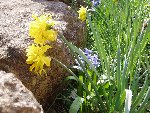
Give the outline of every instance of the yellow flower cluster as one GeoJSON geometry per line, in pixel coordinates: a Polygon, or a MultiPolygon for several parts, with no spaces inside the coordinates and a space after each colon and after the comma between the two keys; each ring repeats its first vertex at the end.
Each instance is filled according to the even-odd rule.
{"type": "Polygon", "coordinates": [[[85,21],[86,19],[87,6],[86,8],[82,6],[79,10],[78,13],[79,13],[79,17],[78,17],[81,21],[85,21]]]}
{"type": "MultiPolygon", "coordinates": [[[[55,23],[52,19],[51,16],[46,15],[42,15],[38,17],[39,16],[33,15],[34,21],[31,21],[29,27],[29,36],[34,39],[34,44],[33,44],[27,48],[26,52],[28,53],[26,54],[27,58],[26,63],[31,65],[30,67],[30,71],[33,71],[33,68],[35,72],[40,74],[41,75],[44,70],[45,73],[45,70],[43,69],[45,65],[48,66],[50,66],[51,58],[46,56],[45,53],[48,49],[52,48],[51,46],[47,45],[46,44],[47,41],[56,41],[57,37],[57,31],[53,30],[52,27],[53,27],[55,23]]],[[[87,8],[86,8],[82,6],[79,10],[78,13],[79,13],[79,17],[78,17],[81,21],[85,21],[86,19],[87,8]]]]}
{"type": "Polygon", "coordinates": [[[42,45],[46,43],[46,41],[55,41],[57,37],[57,32],[51,29],[50,29],[54,24],[54,23],[51,18],[50,16],[42,15],[39,17],[38,17],[34,15],[33,17],[35,20],[36,21],[31,21],[29,27],[30,25],[29,30],[29,36],[31,36],[31,38],[34,38],[34,42],[38,44],[42,45]]]}
{"type": "Polygon", "coordinates": [[[39,17],[38,17],[34,15],[33,14],[33,18],[36,20],[30,22],[29,31],[29,36],[32,38],[34,38],[34,44],[33,44],[27,48],[26,52],[27,52],[26,56],[28,57],[26,61],[26,63],[31,65],[30,67],[30,71],[33,71],[34,68],[35,72],[40,74],[41,75],[43,71],[45,72],[44,68],[43,70],[44,65],[49,66],[50,66],[51,58],[45,55],[45,53],[48,49],[52,48],[51,46],[47,45],[46,44],[47,41],[55,41],[57,38],[57,31],[53,30],[52,27],[54,26],[54,22],[50,16],[42,15],[39,17]]]}
{"type": "Polygon", "coordinates": [[[30,71],[32,71],[35,67],[35,72],[39,72],[41,76],[42,71],[46,71],[43,69],[44,63],[46,66],[50,66],[50,64],[51,58],[46,56],[44,53],[48,50],[47,49],[51,48],[52,47],[48,45],[44,45],[40,46],[32,44],[33,45],[29,46],[27,50],[26,49],[27,55],[28,57],[26,61],[28,65],[29,64],[32,64],[32,66],[30,66],[30,71]]]}

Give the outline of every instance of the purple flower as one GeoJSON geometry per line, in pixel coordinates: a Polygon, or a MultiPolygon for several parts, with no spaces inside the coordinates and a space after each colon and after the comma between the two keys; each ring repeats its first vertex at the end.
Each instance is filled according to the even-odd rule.
{"type": "MultiPolygon", "coordinates": [[[[100,66],[100,61],[97,54],[96,55],[93,51],[86,48],[85,47],[84,51],[81,50],[91,62],[94,66],[95,68],[100,66]]],[[[82,70],[81,66],[80,65],[76,59],[76,62],[78,66],[74,66],[74,68],[76,68],[80,70],[82,70]]],[[[86,66],[86,64],[84,60],[80,55],[79,58],[81,62],[83,65],[84,66],[86,66]]]]}
{"type": "Polygon", "coordinates": [[[91,0],[93,6],[95,7],[99,5],[101,1],[102,0],[91,0]]]}
{"type": "Polygon", "coordinates": [[[93,53],[93,51],[86,48],[85,47],[84,52],[85,55],[88,54],[86,55],[91,54],[93,53]]]}
{"type": "Polygon", "coordinates": [[[100,62],[97,55],[95,53],[93,56],[92,55],[90,59],[89,59],[95,67],[99,67],[100,66],[100,62]]]}

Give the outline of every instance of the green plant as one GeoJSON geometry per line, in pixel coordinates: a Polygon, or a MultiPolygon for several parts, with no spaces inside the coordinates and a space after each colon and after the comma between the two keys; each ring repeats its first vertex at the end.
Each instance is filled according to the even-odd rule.
{"type": "Polygon", "coordinates": [[[146,13],[148,9],[144,8],[148,3],[148,1],[134,0],[131,1],[127,0],[114,1],[110,0],[103,0],[99,6],[93,13],[87,13],[87,24],[88,24],[95,42],[94,46],[99,56],[102,65],[97,69],[82,51],[72,44],[65,39],[65,37],[61,36],[63,41],[64,41],[80,65],[83,70],[76,75],[68,68],[64,65],[58,61],[56,61],[73,75],[71,79],[73,78],[80,83],[77,88],[79,97],[77,97],[71,106],[73,106],[80,102],[81,107],[77,106],[75,108],[71,107],[70,112],[72,108],[73,108],[75,113],[79,110],[79,112],[84,113],[98,112],[103,113],[110,113],[115,112],[120,113],[124,112],[137,113],[145,113],[149,105],[150,94],[149,79],[150,70],[149,57],[146,51],[148,51],[147,48],[150,38],[150,22],[148,14],[146,13]],[[132,98],[125,103],[125,100],[127,100],[126,89],[132,92],[132,98]],[[86,63],[86,67],[82,62],[79,57],[80,55],[86,63]],[[84,101],[80,100],[84,97],[84,101]],[[128,105],[131,104],[131,107],[128,105]]]}

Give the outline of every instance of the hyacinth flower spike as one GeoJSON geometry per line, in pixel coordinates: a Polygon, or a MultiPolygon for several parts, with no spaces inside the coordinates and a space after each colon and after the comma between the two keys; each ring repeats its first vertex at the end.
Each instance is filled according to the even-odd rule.
{"type": "MultiPolygon", "coordinates": [[[[96,55],[93,51],[86,48],[85,48],[83,52],[80,48],[80,52],[81,51],[85,54],[89,61],[91,61],[91,62],[95,67],[95,68],[100,66],[100,59],[99,61],[98,55],[96,55]]],[[[74,66],[72,67],[80,70],[82,70],[82,68],[77,60],[76,61],[77,66],[74,66]]],[[[81,62],[84,66],[86,66],[86,62],[84,60],[80,55],[79,58],[81,62]]]]}
{"type": "Polygon", "coordinates": [[[95,7],[99,5],[101,1],[102,0],[91,0],[93,8],[94,7],[95,7]]]}

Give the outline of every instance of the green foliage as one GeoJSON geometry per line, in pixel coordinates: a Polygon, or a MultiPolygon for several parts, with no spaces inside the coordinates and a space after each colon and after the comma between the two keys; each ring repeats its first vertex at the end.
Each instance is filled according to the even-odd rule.
{"type": "Polygon", "coordinates": [[[77,113],[84,100],[84,98],[78,97],[77,96],[71,105],[70,108],[69,113],[77,113]]]}
{"type": "MultiPolygon", "coordinates": [[[[148,11],[150,9],[147,7],[148,1],[146,0],[121,0],[117,1],[109,0],[102,0],[100,5],[94,11],[87,13],[87,24],[90,36],[94,41],[94,45],[92,46],[97,52],[101,61],[101,65],[99,68],[95,68],[94,66],[82,51],[75,46],[69,42],[62,35],[62,39],[66,44],[72,53],[79,63],[83,71],[79,71],[78,75],[76,75],[68,68],[61,64],[67,71],[75,77],[70,77],[70,80],[75,78],[78,82],[77,91],[78,96],[83,97],[84,101],[82,105],[79,110],[81,102],[75,111],[77,112],[78,108],[80,113],[89,113],[93,112],[108,113],[116,112],[118,113],[122,113],[127,111],[131,113],[145,113],[149,105],[150,101],[150,96],[149,77],[150,73],[149,54],[148,49],[150,38],[150,23],[148,11]],[[128,105],[131,104],[131,108],[127,110],[127,107],[125,107],[126,94],[125,89],[132,91],[132,96],[131,103],[126,104],[128,105]],[[82,57],[86,63],[86,66],[84,66],[78,56],[79,55],[82,57]]],[[[75,100],[71,106],[71,110],[74,105],[75,109],[77,107],[73,104],[77,101],[75,100]]]]}

